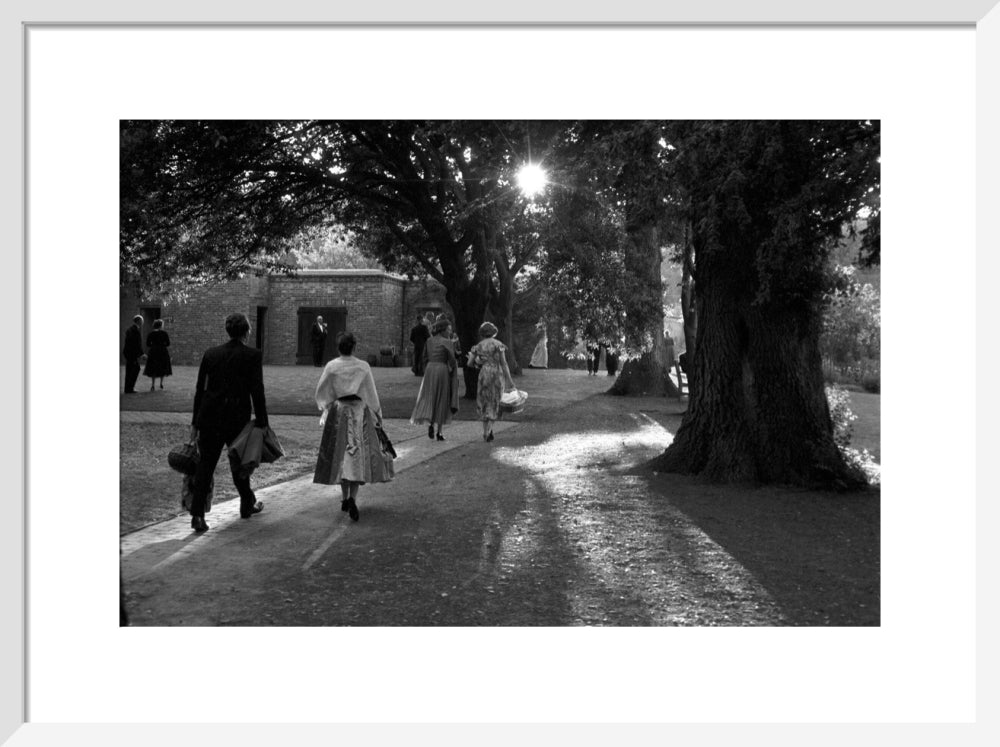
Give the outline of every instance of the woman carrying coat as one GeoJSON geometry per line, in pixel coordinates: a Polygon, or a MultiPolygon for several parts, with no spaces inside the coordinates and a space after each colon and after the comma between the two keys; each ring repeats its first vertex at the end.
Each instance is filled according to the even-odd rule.
{"type": "Polygon", "coordinates": [[[469,352],[469,363],[480,368],[477,389],[477,412],[483,423],[483,440],[489,442],[494,440],[493,423],[500,418],[500,399],[505,390],[515,388],[505,356],[506,346],[495,338],[497,327],[488,321],[480,326],[479,332],[482,339],[469,352]]]}
{"type": "Polygon", "coordinates": [[[392,460],[382,449],[376,428],[382,428],[381,407],[369,364],[353,356],[356,341],[353,334],[347,333],[339,337],[337,346],[340,356],[327,363],[318,382],[315,395],[317,406],[324,412],[321,421],[324,426],[314,477],[314,483],[330,485],[340,484],[342,494],[341,508],[354,521],[359,521],[359,511],[356,503],[359,487],[367,483],[388,482],[394,477],[392,460]]]}
{"type": "Polygon", "coordinates": [[[424,374],[410,421],[414,424],[428,423],[428,437],[434,440],[436,424],[436,439],[443,442],[442,426],[451,422],[453,414],[458,412],[458,387],[457,362],[454,350],[454,342],[451,337],[451,323],[445,318],[439,318],[432,327],[432,335],[424,347],[424,374]]]}

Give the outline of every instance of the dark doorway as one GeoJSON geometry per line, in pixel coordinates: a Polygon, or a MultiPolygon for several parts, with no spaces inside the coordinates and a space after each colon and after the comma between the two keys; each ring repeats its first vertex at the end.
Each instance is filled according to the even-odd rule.
{"type": "Polygon", "coordinates": [[[267,307],[261,306],[257,306],[256,327],[256,345],[257,349],[262,351],[264,350],[266,317],[267,307]]]}
{"type": "Polygon", "coordinates": [[[343,307],[299,307],[298,312],[298,343],[296,355],[296,365],[313,365],[313,354],[310,339],[310,330],[317,316],[322,316],[327,326],[328,333],[322,360],[324,364],[333,358],[337,356],[336,343],[338,334],[346,331],[347,308],[343,307]]]}
{"type": "Polygon", "coordinates": [[[145,325],[149,325],[150,330],[152,322],[161,318],[161,307],[144,306],[140,308],[139,313],[144,317],[145,325]]]}

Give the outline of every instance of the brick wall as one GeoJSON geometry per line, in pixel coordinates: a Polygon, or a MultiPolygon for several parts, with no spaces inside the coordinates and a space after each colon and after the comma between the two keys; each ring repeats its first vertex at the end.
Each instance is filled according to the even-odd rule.
{"type": "MultiPolygon", "coordinates": [[[[171,340],[171,358],[177,364],[198,365],[204,350],[227,341],[224,325],[225,316],[236,311],[246,312],[252,327],[249,343],[256,345],[258,307],[264,307],[263,353],[265,364],[293,365],[297,362],[299,309],[303,307],[329,307],[346,309],[346,328],[359,339],[355,354],[365,359],[370,355],[378,355],[381,347],[395,347],[401,365],[405,365],[411,321],[404,308],[413,300],[419,305],[447,307],[443,300],[444,288],[436,283],[415,283],[379,270],[304,270],[293,276],[252,277],[195,288],[183,302],[122,297],[120,307],[120,343],[134,313],[142,306],[157,306],[171,340]],[[410,285],[418,286],[415,294],[410,292],[410,285]]],[[[151,331],[151,324],[146,324],[144,335],[151,331]]]]}

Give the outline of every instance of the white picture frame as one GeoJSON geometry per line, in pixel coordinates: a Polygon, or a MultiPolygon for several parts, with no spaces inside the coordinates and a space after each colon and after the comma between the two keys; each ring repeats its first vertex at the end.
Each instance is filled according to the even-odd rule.
{"type": "Polygon", "coordinates": [[[4,599],[0,645],[0,745],[105,744],[215,743],[234,739],[246,744],[317,744],[342,739],[371,743],[497,744],[514,740],[576,741],[581,744],[678,740],[682,743],[708,738],[728,744],[747,737],[774,744],[875,743],[899,739],[908,744],[941,743],[979,745],[996,738],[996,718],[990,713],[995,702],[996,652],[990,635],[997,605],[989,599],[997,557],[988,532],[998,511],[989,497],[991,416],[997,413],[997,393],[989,391],[993,335],[990,320],[997,318],[990,282],[998,263],[990,247],[1000,246],[1000,231],[993,216],[1000,201],[1000,147],[994,134],[1000,131],[1000,13],[995,0],[908,3],[882,1],[805,4],[771,0],[750,5],[734,2],[690,3],[579,3],[562,9],[526,2],[481,6],[455,2],[358,4],[343,8],[311,2],[231,5],[203,2],[159,8],[110,1],[89,3],[85,9],[59,3],[31,3],[18,0],[2,7],[3,94],[15,116],[3,117],[3,224],[8,240],[0,306],[8,323],[8,346],[20,341],[20,365],[10,364],[3,374],[3,411],[19,424],[4,436],[3,464],[10,488],[0,529],[0,593],[4,599]],[[513,26],[540,24],[557,26],[572,17],[573,23],[591,25],[679,24],[693,27],[824,24],[850,26],[975,26],[977,50],[977,286],[955,290],[977,296],[976,370],[983,385],[975,389],[975,411],[960,414],[977,417],[976,435],[966,434],[976,452],[977,502],[976,514],[978,663],[976,720],[972,724],[923,725],[789,725],[673,724],[562,726],[474,725],[266,725],[40,724],[25,721],[25,691],[32,672],[24,654],[30,623],[26,618],[26,521],[32,496],[24,445],[28,431],[51,426],[33,421],[26,407],[25,388],[32,386],[32,372],[27,369],[27,350],[48,342],[27,337],[25,264],[30,251],[24,196],[32,172],[24,154],[23,143],[30,91],[25,76],[26,44],[32,29],[59,23],[70,29],[90,24],[165,23],[200,25],[222,21],[256,25],[320,22],[361,26],[393,22],[402,27],[490,23],[513,26]]]}

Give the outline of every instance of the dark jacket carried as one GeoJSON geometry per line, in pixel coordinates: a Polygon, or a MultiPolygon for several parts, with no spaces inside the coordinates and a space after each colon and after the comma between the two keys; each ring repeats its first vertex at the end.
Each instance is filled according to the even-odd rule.
{"type": "Polygon", "coordinates": [[[257,426],[262,428],[268,425],[263,383],[261,351],[247,346],[239,340],[231,340],[227,343],[210,349],[203,356],[199,369],[194,402],[192,424],[199,429],[218,430],[235,438],[250,419],[252,407],[257,426]]]}
{"type": "Polygon", "coordinates": [[[141,333],[135,325],[131,325],[126,331],[123,352],[123,357],[127,360],[136,360],[142,356],[144,351],[143,349],[141,333]]]}

